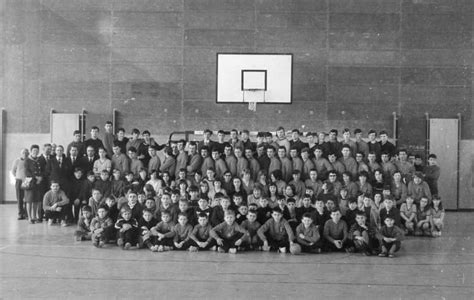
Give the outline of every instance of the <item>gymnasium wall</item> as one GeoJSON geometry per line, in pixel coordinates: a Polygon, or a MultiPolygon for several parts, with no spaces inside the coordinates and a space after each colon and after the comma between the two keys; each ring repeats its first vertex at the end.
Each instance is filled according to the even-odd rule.
{"type": "Polygon", "coordinates": [[[387,129],[392,133],[392,112],[400,116],[400,143],[418,151],[423,149],[425,138],[425,111],[435,118],[455,118],[457,113],[462,113],[462,139],[473,139],[473,111],[473,0],[167,0],[0,0],[0,37],[1,45],[0,84],[3,88],[0,106],[5,107],[7,116],[6,133],[49,133],[49,114],[51,107],[60,112],[78,113],[84,108],[90,113],[102,116],[111,115],[112,109],[118,109],[118,125],[127,128],[150,129],[153,134],[166,134],[173,130],[246,128],[250,130],[271,129],[282,123],[288,129],[299,128],[305,131],[349,127],[387,129]],[[294,53],[293,105],[258,105],[256,113],[250,112],[245,104],[216,105],[216,52],[294,53]]]}

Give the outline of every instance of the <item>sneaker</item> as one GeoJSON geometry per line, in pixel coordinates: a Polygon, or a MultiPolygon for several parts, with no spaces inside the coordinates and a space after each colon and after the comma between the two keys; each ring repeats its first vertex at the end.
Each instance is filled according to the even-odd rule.
{"type": "Polygon", "coordinates": [[[104,241],[99,241],[98,247],[100,248],[104,247],[105,243],[104,241]]]}
{"type": "Polygon", "coordinates": [[[194,246],[190,246],[188,250],[190,252],[198,252],[198,248],[194,246]]]}
{"type": "Polygon", "coordinates": [[[353,247],[349,247],[345,249],[346,253],[348,253],[349,254],[354,252],[354,248],[353,247]]]}
{"type": "MultiPolygon", "coordinates": [[[[53,225],[54,221],[53,223],[53,219],[50,219],[48,220],[48,224],[49,226],[53,225]]],[[[33,222],[34,222],[34,221],[33,220],[33,222]]]]}
{"type": "Polygon", "coordinates": [[[117,245],[120,247],[123,246],[124,242],[123,239],[119,238],[117,241],[117,245]]]}
{"type": "Polygon", "coordinates": [[[210,251],[217,251],[217,247],[216,246],[212,246],[210,249],[210,251]]]}
{"type": "Polygon", "coordinates": [[[99,247],[99,241],[95,240],[93,242],[93,246],[98,247],[99,247]]]}
{"type": "Polygon", "coordinates": [[[222,247],[218,247],[217,251],[220,253],[225,253],[225,251],[222,247]]]}
{"type": "Polygon", "coordinates": [[[31,219],[29,220],[29,224],[35,224],[35,221],[31,219]]]}
{"type": "Polygon", "coordinates": [[[229,251],[230,254],[236,254],[237,253],[237,249],[235,248],[230,248],[229,251]]]}
{"type": "Polygon", "coordinates": [[[76,236],[75,239],[75,241],[79,241],[78,242],[82,241],[82,237],[80,236],[76,236]]]}
{"type": "Polygon", "coordinates": [[[61,224],[61,227],[67,227],[68,225],[66,221],[64,220],[62,220],[60,224],[61,224]]]}
{"type": "Polygon", "coordinates": [[[279,252],[282,253],[286,253],[287,252],[286,247],[281,247],[280,249],[279,247],[279,252]]]}
{"type": "Polygon", "coordinates": [[[384,252],[380,252],[382,253],[378,254],[379,257],[386,257],[387,255],[388,254],[384,252]]]}
{"type": "Polygon", "coordinates": [[[158,245],[157,252],[163,252],[164,250],[164,248],[161,244],[159,247],[158,245]]]}
{"type": "Polygon", "coordinates": [[[126,242],[123,249],[125,250],[129,250],[131,248],[131,244],[127,242],[127,244],[126,242]]]}
{"type": "Polygon", "coordinates": [[[389,254],[388,255],[389,258],[393,258],[396,256],[392,253],[391,253],[389,254]]]}
{"type": "Polygon", "coordinates": [[[158,250],[158,246],[156,245],[152,246],[151,245],[150,250],[153,252],[157,252],[158,250]]]}
{"type": "Polygon", "coordinates": [[[171,251],[172,249],[172,247],[168,246],[163,246],[163,250],[166,251],[171,251]]]}

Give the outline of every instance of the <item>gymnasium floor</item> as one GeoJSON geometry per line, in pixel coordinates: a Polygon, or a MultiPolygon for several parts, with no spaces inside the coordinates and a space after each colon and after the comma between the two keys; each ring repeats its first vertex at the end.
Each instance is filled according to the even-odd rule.
{"type": "Polygon", "coordinates": [[[288,254],[264,253],[240,253],[233,255],[212,252],[202,253],[175,252],[155,253],[145,250],[124,251],[112,246],[106,249],[96,249],[88,242],[75,242],[72,237],[74,227],[63,228],[58,226],[49,227],[45,223],[30,225],[25,221],[16,221],[16,205],[0,205],[0,299],[25,298],[75,299],[80,298],[113,299],[117,298],[170,299],[180,298],[195,299],[254,299],[279,298],[308,299],[339,298],[346,299],[472,299],[474,292],[474,235],[471,229],[474,225],[473,213],[447,213],[447,229],[441,238],[406,238],[398,257],[393,259],[374,257],[365,257],[359,254],[330,254],[293,256],[288,254]]]}

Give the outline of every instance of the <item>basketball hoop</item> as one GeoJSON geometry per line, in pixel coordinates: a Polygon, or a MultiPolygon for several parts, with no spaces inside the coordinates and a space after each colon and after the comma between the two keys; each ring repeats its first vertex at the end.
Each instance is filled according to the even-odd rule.
{"type": "Polygon", "coordinates": [[[256,112],[257,105],[258,101],[262,103],[265,102],[265,90],[263,89],[244,89],[243,91],[242,89],[243,102],[248,102],[248,110],[256,112]]]}

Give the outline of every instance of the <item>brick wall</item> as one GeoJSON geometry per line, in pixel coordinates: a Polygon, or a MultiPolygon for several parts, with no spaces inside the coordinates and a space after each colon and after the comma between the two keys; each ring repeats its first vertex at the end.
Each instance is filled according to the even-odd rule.
{"type": "Polygon", "coordinates": [[[84,108],[91,114],[91,120],[101,120],[115,108],[119,111],[118,125],[129,129],[133,127],[146,128],[157,134],[165,134],[173,130],[237,128],[274,130],[276,125],[307,130],[327,130],[333,127],[392,129],[392,112],[400,114],[400,143],[416,148],[424,145],[425,133],[424,112],[436,117],[455,118],[457,113],[463,114],[462,138],[473,138],[473,83],[472,68],[474,63],[473,36],[473,1],[467,0],[133,0],[0,0],[1,17],[0,28],[2,58],[0,83],[3,88],[1,104],[7,111],[7,132],[49,133],[49,112],[51,107],[60,112],[79,112],[84,108]],[[256,113],[249,112],[246,105],[215,104],[216,84],[216,52],[294,53],[293,105],[259,105],[256,113]]]}

